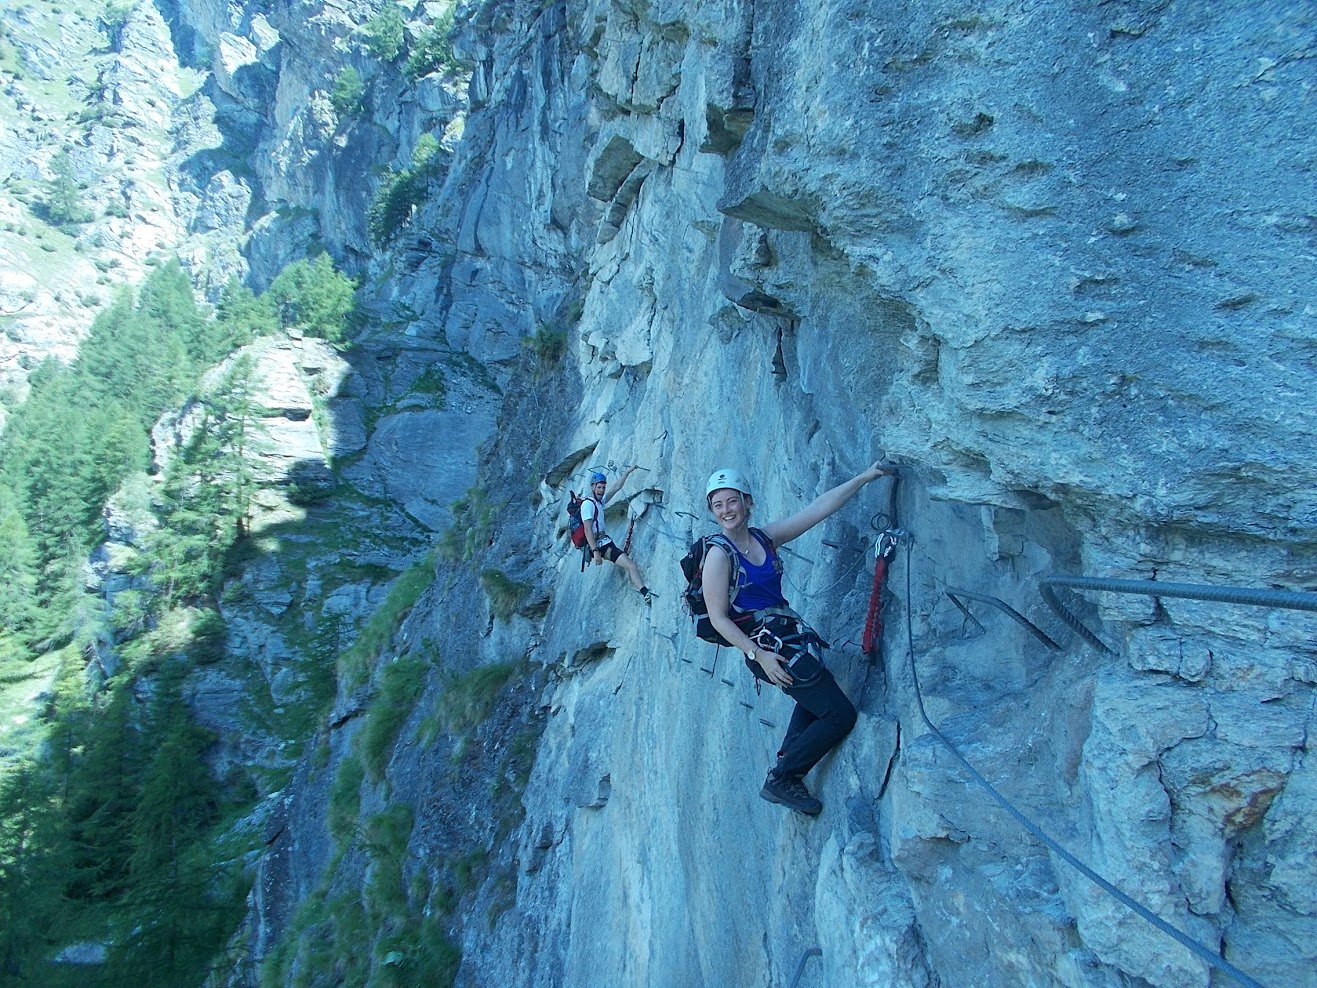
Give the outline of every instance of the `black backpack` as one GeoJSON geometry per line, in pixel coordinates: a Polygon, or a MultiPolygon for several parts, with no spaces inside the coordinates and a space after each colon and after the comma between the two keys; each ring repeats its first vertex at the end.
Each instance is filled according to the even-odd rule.
{"type": "MultiPolygon", "coordinates": [[[[696,634],[702,640],[722,646],[732,646],[715,628],[709,618],[703,594],[702,571],[709,545],[717,545],[727,553],[731,562],[729,577],[729,615],[737,625],[748,632],[756,620],[756,612],[739,610],[731,603],[738,591],[742,569],[739,555],[725,535],[716,534],[702,537],[692,544],[680,564],[686,583],[682,596],[684,608],[694,621],[696,634]]],[[[762,537],[768,546],[773,546],[772,542],[762,530],[752,529],[762,537]]]]}

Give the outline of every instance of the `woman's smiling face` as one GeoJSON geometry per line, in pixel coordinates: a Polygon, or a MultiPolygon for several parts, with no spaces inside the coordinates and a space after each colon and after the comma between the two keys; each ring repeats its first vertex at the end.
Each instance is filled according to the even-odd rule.
{"type": "Polygon", "coordinates": [[[716,491],[709,497],[709,507],[715,518],[723,529],[730,532],[744,524],[748,518],[750,505],[748,497],[735,489],[725,488],[716,491]]]}

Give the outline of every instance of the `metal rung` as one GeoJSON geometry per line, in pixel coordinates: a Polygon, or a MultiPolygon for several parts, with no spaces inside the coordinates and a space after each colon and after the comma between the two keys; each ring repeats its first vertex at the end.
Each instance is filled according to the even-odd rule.
{"type": "Polygon", "coordinates": [[[822,950],[817,946],[807,948],[800,959],[789,988],[796,988],[800,981],[806,964],[811,957],[822,957],[822,950]]]}
{"type": "Polygon", "coordinates": [[[1061,651],[1062,647],[1016,610],[997,597],[981,594],[955,587],[950,587],[945,590],[946,594],[961,611],[982,630],[985,630],[982,624],[976,620],[966,607],[958,598],[962,597],[988,604],[997,608],[1024,627],[1052,651],[1061,651]]]}

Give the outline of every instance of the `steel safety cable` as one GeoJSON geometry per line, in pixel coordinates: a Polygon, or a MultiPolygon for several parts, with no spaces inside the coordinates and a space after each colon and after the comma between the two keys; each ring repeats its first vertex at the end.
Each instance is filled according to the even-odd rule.
{"type": "Polygon", "coordinates": [[[848,579],[863,562],[865,558],[862,554],[856,562],[851,564],[843,571],[841,576],[828,586],[814,594],[810,594],[807,590],[797,585],[784,571],[783,576],[788,585],[796,592],[805,597],[826,596],[848,579]]]}
{"type": "Polygon", "coordinates": [[[1247,988],[1264,988],[1261,984],[1231,964],[1218,954],[1169,923],[1132,898],[1064,848],[1019,810],[984,777],[975,768],[953,743],[934,725],[926,713],[916,667],[913,637],[913,613],[911,593],[911,547],[906,541],[906,610],[908,655],[918,712],[931,733],[954,755],[975,782],[989,794],[993,800],[1031,834],[1083,875],[1143,919],[1180,943],[1210,966],[1228,975],[1247,988]]]}

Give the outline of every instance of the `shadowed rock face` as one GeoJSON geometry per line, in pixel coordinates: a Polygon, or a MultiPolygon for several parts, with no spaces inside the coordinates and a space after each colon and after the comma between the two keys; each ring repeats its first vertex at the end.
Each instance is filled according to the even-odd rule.
{"type": "MultiPolygon", "coordinates": [[[[434,529],[473,474],[494,516],[409,615],[379,664],[435,648],[457,673],[525,655],[532,670],[469,741],[416,742],[452,683],[432,674],[380,778],[362,787],[362,820],[400,801],[416,816],[403,868],[413,912],[436,915],[454,854],[478,850],[488,866],[445,924],[464,950],[459,986],[783,985],[813,946],[802,985],[1208,986],[1202,961],[1110,899],[1002,813],[919,718],[913,667],[931,720],[1017,806],[1118,886],[1267,985],[1311,985],[1315,963],[1312,728],[1317,671],[1311,615],[1100,594],[1078,609],[1116,653],[1105,657],[1073,640],[1037,597],[1037,577],[1066,572],[1303,590],[1317,586],[1313,311],[1304,294],[1314,281],[1311,15],[1304,4],[1278,2],[1209,12],[1192,3],[1065,5],[894,3],[489,2],[461,11],[456,49],[470,72],[469,109],[443,178],[389,250],[370,246],[362,217],[374,165],[405,165],[420,134],[452,126],[458,94],[380,67],[371,100],[381,128],[334,120],[326,95],[365,8],[303,0],[264,13],[184,2],[176,17],[205,42],[224,141],[243,140],[269,213],[247,219],[257,281],[320,237],[368,281],[372,347],[393,335],[481,361],[501,390],[478,388],[445,410],[405,407],[382,370],[340,398],[337,450],[360,455],[344,478],[434,529]],[[853,735],[809,780],[826,809],[811,822],[757,798],[791,708],[772,690],[758,695],[736,657],[696,641],[679,607],[678,558],[704,529],[704,478],[719,465],[748,472],[760,522],[794,510],[884,453],[905,467],[789,548],[787,596],[833,643],[828,662],[862,713],[853,735]],[[563,548],[563,502],[592,465],[640,463],[610,518],[660,597],[647,610],[612,566],[585,570],[563,548]],[[914,534],[893,564],[880,655],[859,654],[880,513],[914,534]],[[1001,597],[1063,645],[1057,653],[999,611],[971,604],[971,621],[943,594],[951,586],[1001,597]],[[506,754],[527,731],[539,739],[524,790],[508,798],[506,754]],[[565,366],[532,373],[525,339],[565,330],[565,366]],[[505,619],[494,613],[492,570],[528,588],[505,619]],[[478,473],[446,464],[488,434],[478,473]]],[[[318,751],[275,798],[245,938],[255,954],[230,980],[250,984],[304,901],[368,889],[372,858],[355,837],[341,856],[326,828],[332,775],[353,753],[365,692],[340,696],[318,751]]],[[[199,178],[197,227],[213,234],[241,212],[248,180],[199,178]]],[[[283,645],[250,633],[269,665],[283,661],[283,645]]]]}

